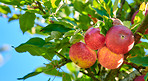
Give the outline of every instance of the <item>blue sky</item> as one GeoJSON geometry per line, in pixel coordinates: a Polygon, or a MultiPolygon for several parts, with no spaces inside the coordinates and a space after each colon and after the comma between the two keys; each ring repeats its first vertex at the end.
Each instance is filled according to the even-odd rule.
{"type": "MultiPolygon", "coordinates": [[[[18,53],[10,46],[14,46],[15,47],[25,42],[31,38],[35,36],[27,33],[23,34],[20,29],[19,26],[19,21],[17,20],[13,21],[9,23],[8,24],[8,19],[0,17],[0,39],[0,47],[6,44],[9,45],[9,50],[2,52],[0,52],[0,55],[1,53],[4,59],[4,63],[3,66],[0,67],[0,81],[17,81],[17,78],[23,77],[26,74],[35,70],[35,68],[45,65],[42,63],[48,63],[48,61],[41,57],[35,56],[31,56],[28,52],[24,53],[18,53]]],[[[51,76],[43,74],[40,74],[38,75],[25,80],[26,81],[47,81],[51,76]]],[[[61,78],[57,78],[53,81],[61,81],[61,78]]]]}

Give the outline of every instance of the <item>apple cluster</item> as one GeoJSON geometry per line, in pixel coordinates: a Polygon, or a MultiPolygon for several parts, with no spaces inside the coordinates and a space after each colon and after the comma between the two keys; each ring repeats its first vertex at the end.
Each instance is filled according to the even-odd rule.
{"type": "Polygon", "coordinates": [[[126,28],[128,27],[123,26],[123,23],[117,19],[112,19],[113,21],[113,25],[107,32],[106,36],[102,35],[99,28],[94,28],[92,27],[87,30],[84,37],[85,43],[81,42],[78,42],[74,44],[70,47],[69,56],[72,61],[76,64],[82,68],[88,68],[92,66],[96,61],[98,58],[99,63],[104,67],[110,69],[115,69],[117,68],[123,63],[124,59],[124,54],[125,54],[131,50],[134,44],[134,38],[133,34],[130,29],[126,28]],[[95,51],[95,49],[97,51],[97,55],[95,51]]]}

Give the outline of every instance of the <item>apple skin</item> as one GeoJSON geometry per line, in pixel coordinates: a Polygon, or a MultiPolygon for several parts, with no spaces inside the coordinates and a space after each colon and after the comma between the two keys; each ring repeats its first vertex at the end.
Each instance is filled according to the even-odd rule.
{"type": "Polygon", "coordinates": [[[147,28],[144,34],[148,34],[148,28],[147,28]]]}
{"type": "Polygon", "coordinates": [[[105,38],[106,44],[106,46],[113,52],[119,54],[124,54],[131,50],[134,44],[134,38],[133,34],[130,29],[129,29],[126,27],[122,25],[117,25],[112,27],[108,30],[108,31],[106,35],[106,40],[105,38]]]}
{"type": "Polygon", "coordinates": [[[113,21],[113,26],[116,25],[123,25],[122,21],[119,19],[115,18],[111,18],[113,21]]]}
{"type": "Polygon", "coordinates": [[[105,36],[101,34],[100,33],[100,29],[98,28],[94,28],[92,27],[90,28],[86,31],[84,39],[87,46],[94,50],[95,50],[99,49],[103,47],[105,43],[105,36]]]}
{"type": "Polygon", "coordinates": [[[137,77],[133,80],[136,81],[146,81],[144,79],[145,75],[142,75],[137,77]]]}
{"type": "Polygon", "coordinates": [[[115,69],[119,67],[120,67],[124,60],[124,55],[122,54],[117,54],[111,51],[105,46],[99,50],[98,51],[97,56],[98,54],[98,60],[101,65],[106,68],[111,69],[115,69]]]}
{"type": "Polygon", "coordinates": [[[85,46],[87,45],[82,42],[78,42],[74,44],[70,47],[69,56],[72,61],[80,67],[83,68],[90,68],[96,61],[97,56],[95,52],[96,51],[94,51],[87,46],[85,46]]]}

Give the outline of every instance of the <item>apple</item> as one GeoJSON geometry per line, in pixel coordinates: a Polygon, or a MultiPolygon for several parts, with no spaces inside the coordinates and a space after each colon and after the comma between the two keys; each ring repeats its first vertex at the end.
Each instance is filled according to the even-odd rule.
{"type": "Polygon", "coordinates": [[[87,46],[85,46],[87,45],[82,42],[78,42],[74,44],[70,47],[69,56],[72,61],[80,67],[83,68],[88,68],[92,66],[96,61],[97,56],[95,52],[96,51],[94,51],[87,46]]]}
{"type": "Polygon", "coordinates": [[[122,54],[117,54],[111,51],[105,46],[99,50],[98,51],[97,56],[98,54],[98,60],[101,65],[106,68],[111,69],[115,69],[119,67],[123,62],[124,58],[124,55],[122,54]]]}
{"type": "Polygon", "coordinates": [[[148,28],[147,28],[144,34],[148,34],[148,28]]]}
{"type": "Polygon", "coordinates": [[[122,21],[120,19],[116,18],[111,18],[113,21],[113,26],[116,25],[123,25],[122,21]]]}
{"type": "Polygon", "coordinates": [[[133,80],[136,81],[146,81],[144,79],[145,75],[142,75],[137,77],[133,80]]]}
{"type": "Polygon", "coordinates": [[[124,54],[131,50],[134,44],[134,36],[130,29],[129,29],[126,27],[122,25],[116,25],[112,27],[107,31],[105,42],[106,40],[106,46],[113,52],[119,54],[124,54]]]}
{"type": "Polygon", "coordinates": [[[86,31],[84,39],[87,46],[94,50],[95,50],[99,49],[103,47],[105,43],[105,36],[101,34],[100,33],[100,29],[98,28],[94,28],[92,27],[90,28],[86,31]]]}

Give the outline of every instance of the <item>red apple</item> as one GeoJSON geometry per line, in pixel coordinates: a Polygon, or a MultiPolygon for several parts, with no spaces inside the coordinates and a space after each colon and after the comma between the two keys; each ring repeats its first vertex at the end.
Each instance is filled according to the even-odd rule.
{"type": "Polygon", "coordinates": [[[144,79],[145,75],[142,75],[137,77],[133,80],[136,81],[146,81],[144,79]]]}
{"type": "Polygon", "coordinates": [[[98,60],[101,65],[106,68],[111,69],[115,69],[119,67],[123,62],[124,58],[124,55],[122,54],[117,54],[111,51],[105,46],[99,50],[97,54],[98,56],[98,60]]]}
{"type": "Polygon", "coordinates": [[[119,54],[124,54],[131,50],[134,44],[134,38],[133,34],[130,29],[129,29],[126,27],[122,25],[118,25],[111,27],[108,31],[106,35],[106,46],[113,52],[119,54]]]}
{"type": "Polygon", "coordinates": [[[90,28],[86,31],[84,39],[87,46],[94,50],[95,50],[99,49],[103,47],[105,43],[105,36],[101,34],[100,33],[100,29],[98,28],[92,28],[94,27],[90,28]]]}
{"type": "Polygon", "coordinates": [[[122,21],[119,19],[115,18],[111,18],[113,21],[113,26],[116,25],[123,25],[122,21]]]}
{"type": "Polygon", "coordinates": [[[94,51],[88,47],[82,42],[80,42],[73,44],[70,48],[69,55],[70,59],[76,64],[82,68],[88,68],[92,66],[96,61],[97,56],[96,55],[95,51],[94,51]]]}
{"type": "Polygon", "coordinates": [[[147,28],[144,34],[148,34],[148,30],[147,28]]]}

